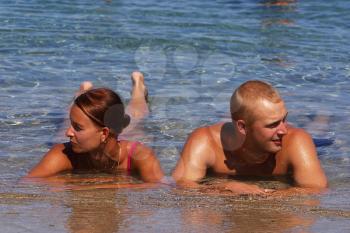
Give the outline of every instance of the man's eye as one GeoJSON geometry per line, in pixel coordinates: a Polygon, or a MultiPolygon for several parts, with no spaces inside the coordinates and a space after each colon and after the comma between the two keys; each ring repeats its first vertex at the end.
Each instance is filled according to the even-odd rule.
{"type": "Polygon", "coordinates": [[[279,122],[278,122],[271,124],[267,125],[267,128],[276,128],[279,124],[279,122]]]}

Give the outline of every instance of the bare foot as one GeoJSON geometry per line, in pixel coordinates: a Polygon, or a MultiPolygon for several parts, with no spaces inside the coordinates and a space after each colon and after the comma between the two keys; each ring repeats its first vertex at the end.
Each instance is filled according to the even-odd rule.
{"type": "Polygon", "coordinates": [[[138,71],[134,71],[131,75],[132,85],[131,98],[129,103],[126,109],[126,111],[131,117],[131,119],[141,119],[145,117],[145,116],[149,114],[149,110],[147,102],[148,102],[148,93],[147,88],[144,82],[144,77],[142,73],[138,71]]]}
{"type": "Polygon", "coordinates": [[[92,82],[88,81],[85,81],[81,83],[79,89],[76,93],[75,96],[77,97],[83,93],[93,88],[93,86],[92,82]]]}
{"type": "Polygon", "coordinates": [[[138,71],[134,71],[133,73],[132,71],[131,77],[133,86],[131,94],[132,96],[132,98],[144,98],[148,103],[148,91],[146,85],[145,87],[144,77],[142,73],[138,71]]]}

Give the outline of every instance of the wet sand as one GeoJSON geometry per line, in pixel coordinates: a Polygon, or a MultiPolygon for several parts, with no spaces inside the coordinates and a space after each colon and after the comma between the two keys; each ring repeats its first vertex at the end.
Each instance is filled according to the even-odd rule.
{"type": "MultiPolygon", "coordinates": [[[[5,232],[102,232],[204,232],[299,232],[345,232],[349,231],[350,215],[350,205],[339,208],[331,203],[336,197],[338,202],[349,190],[349,186],[343,187],[343,191],[337,190],[331,190],[325,194],[287,197],[272,197],[234,196],[227,194],[214,194],[206,193],[196,190],[186,190],[168,186],[162,186],[145,189],[107,189],[75,190],[71,187],[85,187],[105,183],[124,183],[129,177],[117,178],[107,175],[63,175],[60,182],[56,181],[35,183],[27,182],[15,184],[12,178],[6,180],[2,185],[7,187],[0,192],[1,225],[5,232]],[[65,183],[61,180],[71,180],[65,183]]],[[[273,183],[265,182],[265,185],[277,186],[273,183]]]]}

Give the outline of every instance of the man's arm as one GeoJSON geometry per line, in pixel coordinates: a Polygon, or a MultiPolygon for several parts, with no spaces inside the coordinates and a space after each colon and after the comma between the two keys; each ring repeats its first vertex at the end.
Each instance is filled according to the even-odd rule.
{"type": "Polygon", "coordinates": [[[247,194],[260,195],[264,195],[271,190],[265,190],[255,185],[243,183],[244,182],[233,181],[210,185],[201,185],[196,182],[202,179],[206,174],[207,169],[213,166],[216,159],[215,148],[213,148],[213,139],[208,128],[198,128],[188,138],[183,150],[180,158],[174,170],[172,175],[178,185],[183,186],[181,187],[197,188],[207,193],[228,192],[234,195],[247,194]]]}
{"type": "Polygon", "coordinates": [[[207,168],[210,167],[215,159],[215,153],[212,147],[211,149],[212,142],[210,142],[211,138],[209,132],[207,128],[199,128],[191,133],[186,142],[182,152],[179,160],[172,174],[173,178],[180,184],[192,184],[192,186],[196,186],[196,182],[203,178],[206,174],[207,168]]]}
{"type": "Polygon", "coordinates": [[[327,187],[327,179],[325,174],[322,168],[319,160],[317,154],[316,148],[311,137],[308,133],[301,129],[293,129],[286,137],[286,142],[285,140],[286,147],[283,153],[286,153],[288,161],[291,166],[293,170],[293,175],[296,186],[303,188],[323,189],[327,187]]]}

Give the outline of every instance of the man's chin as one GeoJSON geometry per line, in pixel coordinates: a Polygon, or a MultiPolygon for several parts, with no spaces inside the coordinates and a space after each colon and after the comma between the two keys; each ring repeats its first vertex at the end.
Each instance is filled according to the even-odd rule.
{"type": "Polygon", "coordinates": [[[282,148],[281,146],[273,146],[275,147],[271,148],[270,152],[272,153],[276,153],[280,151],[282,148]]]}
{"type": "Polygon", "coordinates": [[[282,145],[277,144],[273,142],[272,143],[269,147],[268,150],[269,153],[275,153],[279,152],[282,148],[282,145]]]}

